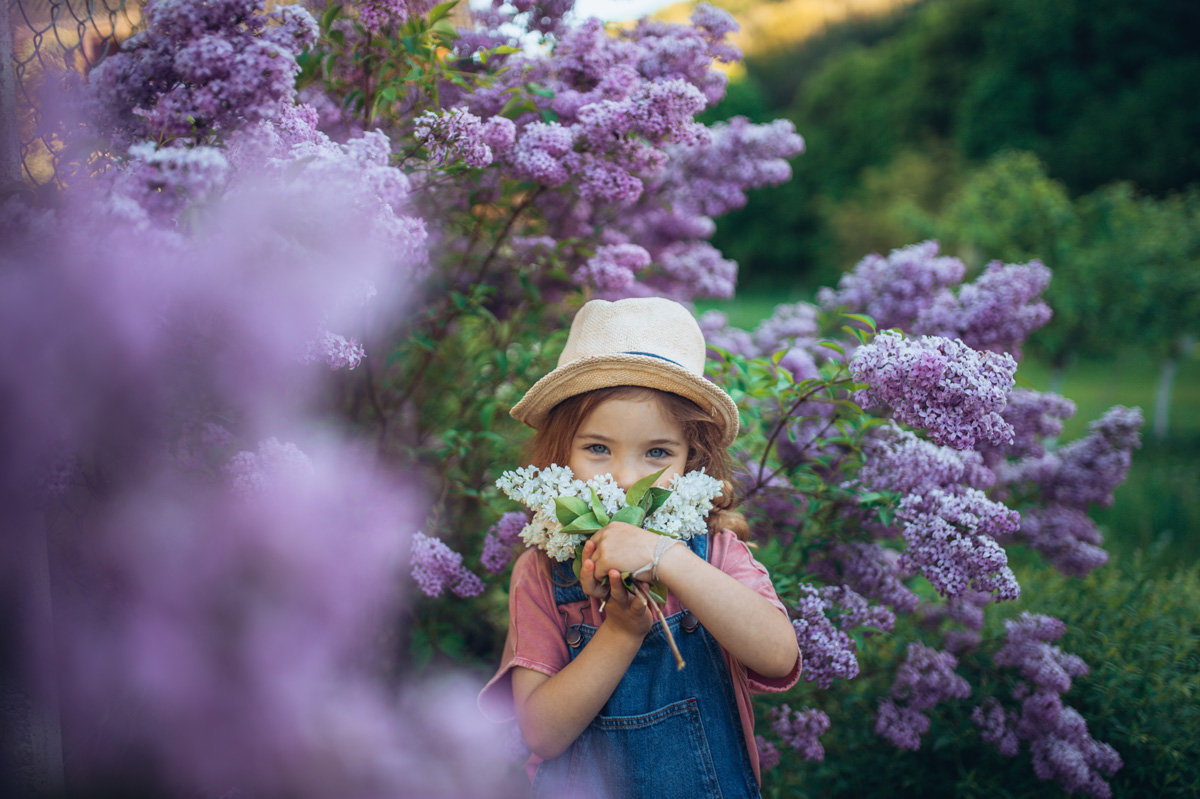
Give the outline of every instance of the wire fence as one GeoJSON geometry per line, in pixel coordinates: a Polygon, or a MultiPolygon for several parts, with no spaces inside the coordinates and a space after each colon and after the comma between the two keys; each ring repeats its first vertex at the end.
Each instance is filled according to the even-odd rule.
{"type": "Polygon", "coordinates": [[[116,51],[120,44],[138,29],[145,0],[0,0],[6,4],[12,30],[17,130],[21,178],[25,183],[40,187],[58,183],[58,165],[64,144],[46,120],[46,104],[55,87],[52,82],[61,80],[63,74],[73,72],[84,76],[107,55],[116,51]]]}

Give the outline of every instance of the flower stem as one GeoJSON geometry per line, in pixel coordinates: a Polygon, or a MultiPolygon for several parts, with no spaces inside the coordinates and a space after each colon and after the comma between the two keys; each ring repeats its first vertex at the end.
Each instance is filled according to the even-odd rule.
{"type": "Polygon", "coordinates": [[[653,599],[643,585],[639,583],[635,583],[635,588],[644,601],[652,608],[661,623],[670,648],[675,658],[678,670],[682,670],[686,665],[680,653],[672,633],[661,609],[657,602],[653,599]]]}

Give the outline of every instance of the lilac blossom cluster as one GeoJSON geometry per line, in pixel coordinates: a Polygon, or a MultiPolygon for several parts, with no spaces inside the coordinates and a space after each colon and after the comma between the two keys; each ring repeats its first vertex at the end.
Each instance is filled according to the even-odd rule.
{"type": "Polygon", "coordinates": [[[881,700],[874,731],[901,749],[914,751],[919,748],[921,736],[928,731],[931,722],[927,712],[938,704],[952,698],[966,699],[971,693],[969,682],[956,673],[957,660],[952,654],[935,650],[913,641],[908,647],[905,659],[899,668],[891,689],[891,696],[881,700]]]}
{"type": "Polygon", "coordinates": [[[461,107],[437,113],[428,111],[416,119],[414,126],[414,136],[424,144],[432,160],[442,165],[459,159],[469,167],[480,168],[492,163],[497,153],[503,153],[512,148],[515,137],[515,125],[511,120],[499,116],[493,117],[484,122],[465,108],[461,107]]]}
{"type": "Polygon", "coordinates": [[[355,5],[358,12],[358,20],[368,31],[378,32],[390,24],[401,25],[410,18],[424,15],[433,5],[432,0],[356,0],[355,5]]]}
{"type": "Polygon", "coordinates": [[[991,263],[974,283],[960,285],[966,270],[960,259],[940,255],[937,241],[928,241],[891,251],[886,257],[871,253],[840,278],[837,289],[821,289],[817,300],[824,309],[866,314],[874,320],[878,330],[900,328],[912,334],[959,339],[974,349],[1008,353],[1020,359],[1020,347],[1032,332],[1050,321],[1051,310],[1041,297],[1050,280],[1051,271],[1038,260],[1023,264],[991,263]]]}
{"type": "MultiPolygon", "coordinates": [[[[493,149],[493,164],[499,176],[538,184],[530,214],[545,223],[538,235],[552,243],[554,254],[574,277],[607,299],[655,294],[685,300],[700,296],[731,297],[737,266],[705,241],[715,231],[711,217],[745,204],[745,190],[790,178],[789,159],[804,147],[789,122],[755,125],[740,119],[707,128],[694,121],[694,115],[723,96],[726,77],[711,65],[741,56],[724,38],[737,27],[727,12],[701,3],[690,26],[644,20],[632,29],[610,32],[594,18],[573,26],[560,23],[568,4],[521,4],[476,10],[476,28],[460,30],[461,52],[517,42],[510,33],[521,26],[554,34],[547,52],[524,52],[494,57],[505,68],[491,75],[489,83],[470,92],[447,86],[445,105],[465,109],[485,127],[516,97],[527,97],[532,109],[516,115],[511,147],[493,149]]],[[[481,143],[466,149],[482,161],[481,143]]],[[[505,256],[522,262],[515,247],[505,256]]],[[[477,132],[463,139],[483,143],[477,132]]]]}
{"type": "Polygon", "coordinates": [[[477,596],[485,587],[481,579],[463,565],[463,555],[452,550],[437,537],[429,537],[418,531],[412,536],[411,559],[411,573],[419,588],[429,597],[437,597],[449,590],[461,598],[477,596]]]}
{"type": "Polygon", "coordinates": [[[919,315],[911,328],[913,332],[961,339],[973,348],[1011,354],[1016,358],[1021,358],[1020,346],[1033,331],[1045,325],[1051,317],[1051,309],[1040,297],[1050,282],[1051,271],[1038,260],[1023,264],[1003,264],[998,261],[991,263],[975,282],[961,286],[956,296],[946,289],[938,293],[930,306],[919,315]]]}
{"type": "Polygon", "coordinates": [[[895,328],[914,331],[913,324],[933,303],[940,291],[960,284],[965,274],[965,267],[960,259],[939,255],[939,242],[927,241],[894,250],[886,257],[876,254],[867,255],[849,272],[842,275],[836,289],[822,288],[817,295],[818,303],[827,310],[839,309],[871,316],[879,330],[895,328]]]}
{"type": "Polygon", "coordinates": [[[886,548],[876,541],[854,541],[834,545],[826,555],[815,564],[815,573],[827,582],[841,581],[861,595],[880,602],[898,612],[912,612],[918,605],[918,596],[905,584],[900,572],[901,553],[894,549],[886,548]]]}
{"type": "Polygon", "coordinates": [[[800,754],[805,759],[811,761],[820,761],[824,759],[824,750],[818,738],[830,728],[830,719],[822,710],[812,708],[796,711],[785,704],[774,708],[768,713],[772,731],[776,733],[784,743],[800,754]]]}
{"type": "Polygon", "coordinates": [[[892,408],[897,418],[909,425],[925,429],[933,442],[959,449],[971,449],[979,440],[996,444],[1009,442],[1014,434],[1012,427],[999,414],[1013,385],[1016,363],[1010,355],[972,350],[961,341],[928,336],[910,340],[898,332],[885,331],[857,350],[849,365],[854,379],[869,386],[856,393],[856,400],[865,407],[884,406],[892,408]]]}
{"type": "Polygon", "coordinates": [[[762,772],[770,771],[778,766],[781,760],[781,754],[775,745],[761,735],[755,735],[755,742],[758,755],[759,765],[762,772]]]}
{"type": "Polygon", "coordinates": [[[834,598],[825,590],[803,585],[799,587],[800,600],[795,606],[795,616],[793,622],[804,664],[804,680],[817,683],[821,689],[828,689],[835,679],[852,679],[858,675],[859,667],[856,654],[857,649],[849,635],[834,625],[826,613],[835,606],[834,598]]]}
{"type": "MultiPolygon", "coordinates": [[[[1029,456],[1018,460],[1006,460],[996,466],[999,483],[1010,493],[1037,495],[1042,502],[1023,513],[1019,537],[1042,554],[1064,574],[1082,576],[1107,562],[1109,556],[1101,547],[1102,535],[1087,513],[1090,504],[1107,505],[1112,502],[1113,491],[1126,478],[1131,460],[1131,450],[1140,445],[1141,410],[1117,406],[1089,425],[1089,435],[1049,452],[1039,446],[1028,446],[1029,456]]],[[[1052,417],[1048,423],[1053,430],[1059,424],[1052,417]]]]}
{"type": "Polygon", "coordinates": [[[1007,555],[995,538],[1017,532],[1019,515],[1002,504],[992,501],[977,489],[963,488],[954,493],[935,488],[924,495],[910,494],[902,499],[897,510],[897,519],[901,522],[907,546],[900,558],[900,568],[923,574],[938,592],[947,597],[957,596],[968,590],[994,592],[998,600],[1012,600],[1019,596],[1020,588],[1007,562],[1007,555]]]}
{"type": "Polygon", "coordinates": [[[121,51],[105,59],[89,75],[88,100],[100,129],[119,150],[141,139],[206,141],[213,135],[224,135],[241,125],[273,118],[295,93],[294,82],[299,70],[295,55],[316,40],[317,26],[309,11],[291,4],[267,13],[264,0],[219,0],[199,4],[190,0],[156,0],[146,5],[147,28],[124,42],[121,51]]]}
{"type": "Polygon", "coordinates": [[[1002,754],[1011,757],[1017,755],[1020,740],[1028,743],[1035,773],[1041,780],[1054,780],[1069,793],[1082,792],[1100,799],[1110,799],[1112,787],[1105,781],[1123,766],[1122,759],[1112,747],[1091,737],[1084,719],[1072,708],[1063,704],[1061,696],[1070,689],[1073,678],[1088,674],[1088,667],[1079,657],[1064,652],[1052,643],[1063,635],[1066,627],[1059,619],[1026,612],[1007,622],[1005,642],[993,658],[997,666],[1016,669],[1023,679],[1012,690],[1012,697],[1020,706],[1019,712],[1007,709],[993,696],[972,711],[972,719],[980,729],[984,740],[995,745],[1002,754]]]}
{"type": "Polygon", "coordinates": [[[496,574],[503,572],[513,558],[514,549],[522,543],[520,534],[529,522],[529,515],[524,512],[507,512],[489,529],[485,538],[483,550],[480,560],[489,573],[496,574]]]}

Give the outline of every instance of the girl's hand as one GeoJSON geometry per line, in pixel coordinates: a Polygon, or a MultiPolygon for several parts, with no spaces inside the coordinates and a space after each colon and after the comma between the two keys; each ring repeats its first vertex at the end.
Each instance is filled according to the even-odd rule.
{"type": "Polygon", "coordinates": [[[643,638],[653,625],[654,617],[643,597],[627,591],[622,581],[620,573],[615,570],[610,570],[608,584],[612,589],[605,606],[605,616],[603,624],[612,625],[621,633],[639,640],[643,638]]]}
{"type": "Polygon", "coordinates": [[[607,595],[608,588],[600,584],[596,575],[603,575],[614,570],[619,573],[634,572],[652,561],[659,536],[641,528],[621,522],[612,522],[594,534],[584,545],[584,560],[580,578],[584,592],[592,597],[602,598],[607,595]]]}

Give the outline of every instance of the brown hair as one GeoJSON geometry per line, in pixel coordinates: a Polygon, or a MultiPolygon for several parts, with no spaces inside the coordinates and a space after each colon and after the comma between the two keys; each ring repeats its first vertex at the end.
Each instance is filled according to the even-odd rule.
{"type": "Polygon", "coordinates": [[[724,491],[716,499],[707,521],[711,534],[727,528],[743,539],[750,533],[744,515],[736,511],[738,503],[730,480],[731,466],[727,451],[720,444],[723,434],[723,426],[691,400],[669,392],[637,386],[617,386],[586,392],[564,400],[550,410],[528,447],[528,461],[541,469],[553,464],[564,464],[569,460],[572,442],[581,425],[597,406],[609,400],[656,400],[664,415],[683,428],[688,445],[685,472],[704,469],[706,473],[722,482],[724,491]]]}

